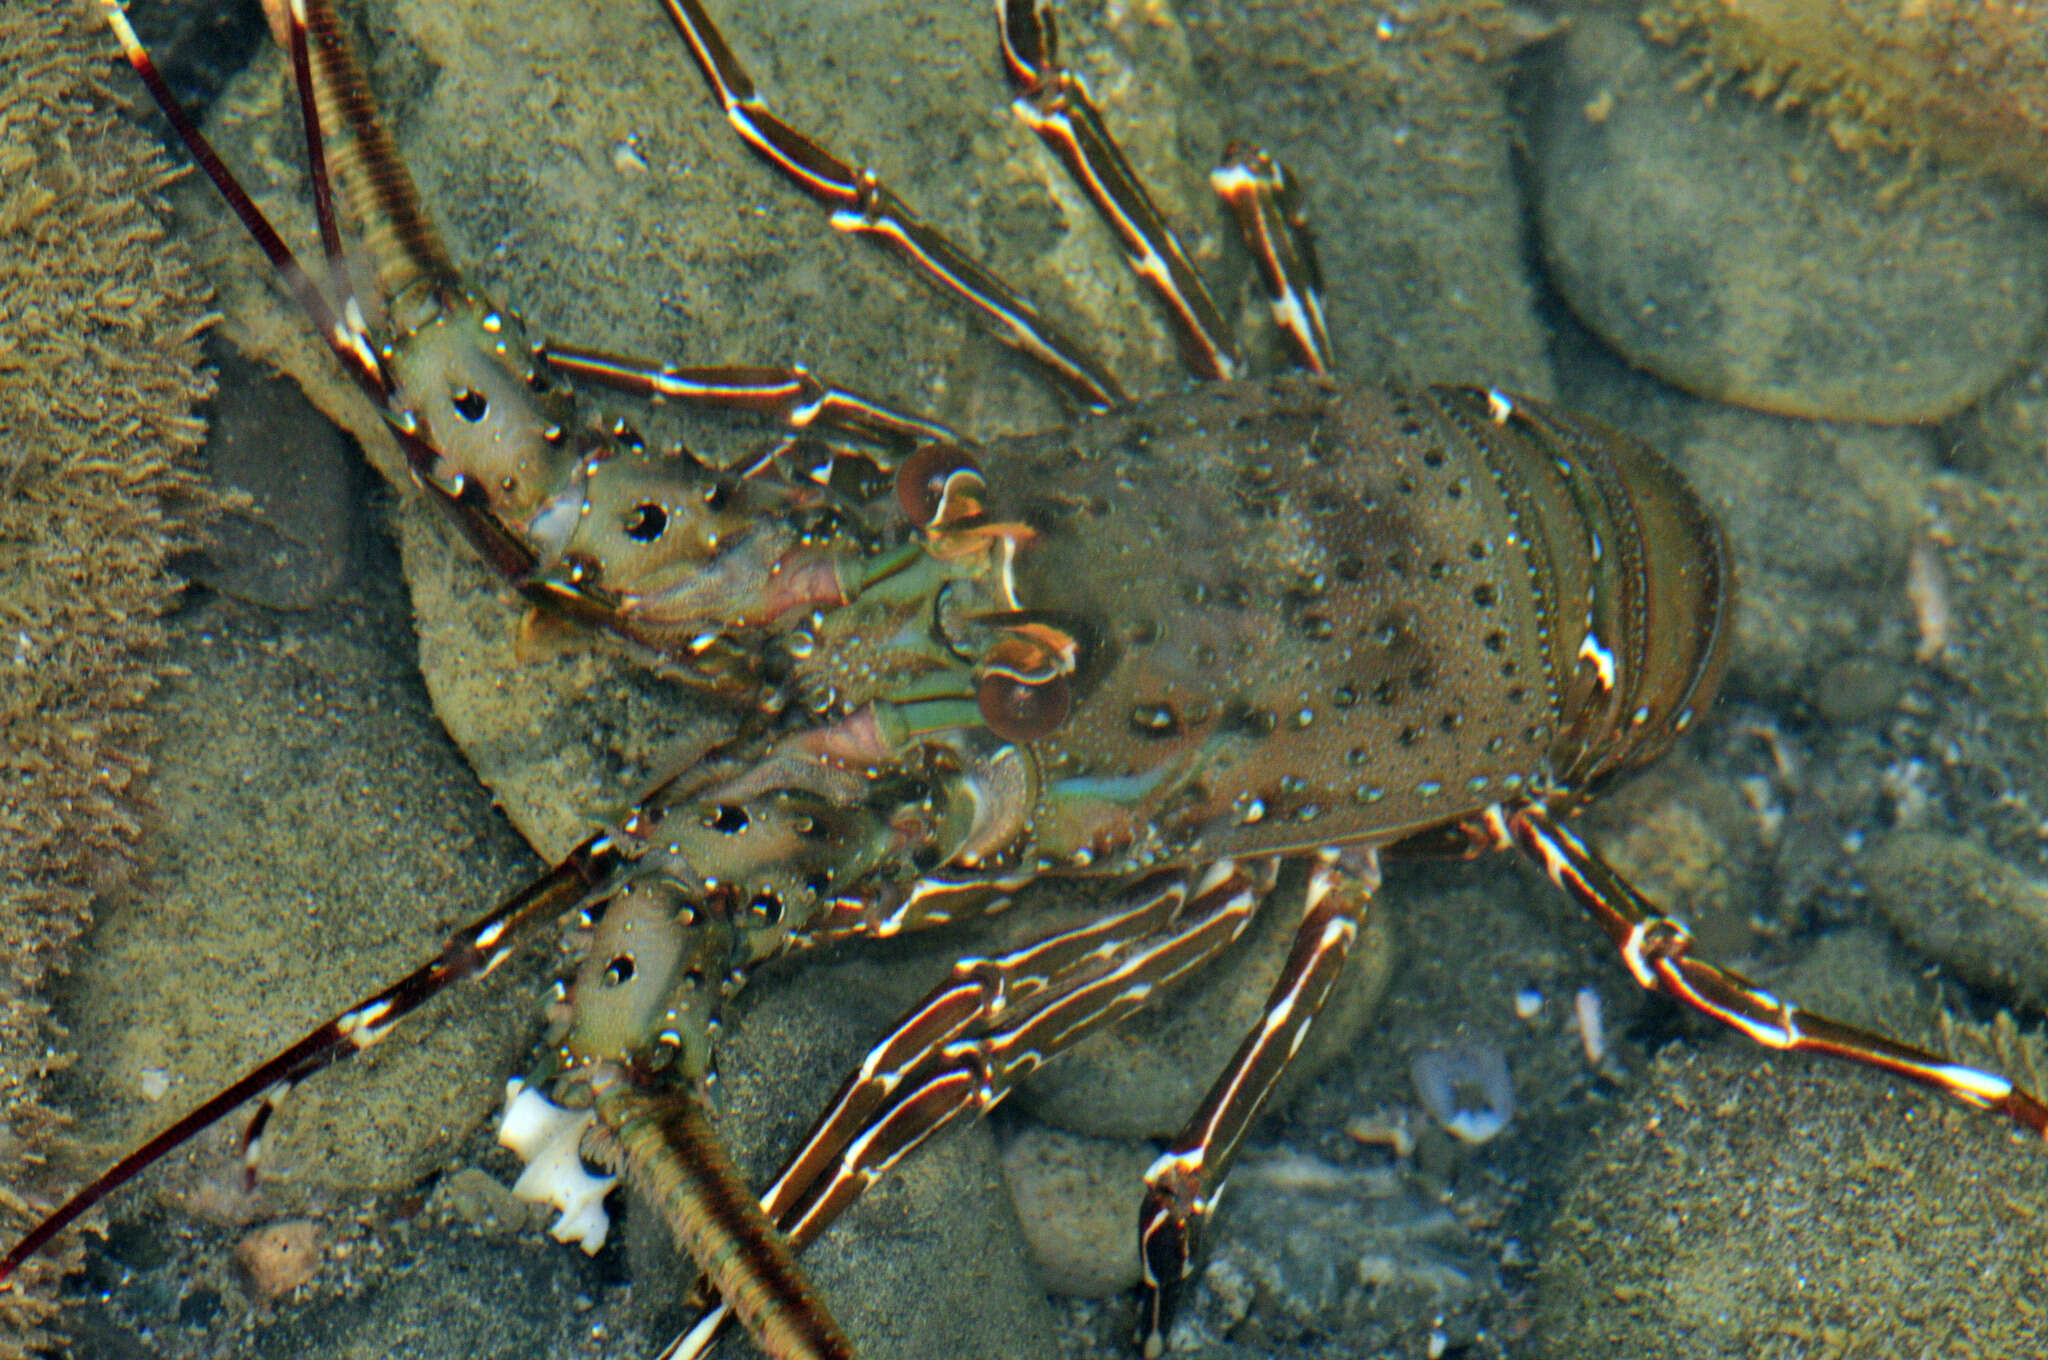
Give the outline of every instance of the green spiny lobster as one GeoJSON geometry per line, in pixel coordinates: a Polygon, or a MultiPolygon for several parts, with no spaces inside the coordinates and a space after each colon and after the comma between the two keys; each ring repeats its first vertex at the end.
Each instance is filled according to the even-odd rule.
{"type": "Polygon", "coordinates": [[[1319,277],[1289,178],[1263,151],[1234,150],[1212,180],[1237,221],[1302,374],[1254,380],[1200,275],[1111,138],[1083,80],[1062,65],[1043,0],[998,0],[998,45],[1019,113],[1067,169],[1163,309],[1199,387],[1146,402],[890,191],[775,114],[697,0],[665,0],[669,16],[736,132],[777,172],[981,315],[1078,408],[1067,429],[978,447],[936,422],[789,367],[677,367],[533,340],[515,313],[469,290],[420,206],[326,0],[292,0],[283,17],[305,123],[330,296],[295,258],[176,103],[116,5],[107,16],[131,65],[404,449],[414,476],[503,578],[540,607],[605,630],[733,706],[734,732],[667,776],[543,877],[452,937],[434,960],[252,1070],[78,1192],[0,1260],[0,1280],[116,1186],[252,1097],[251,1156],[284,1089],[383,1036],[430,996],[499,964],[524,934],[570,913],[584,948],[548,1051],[508,1116],[508,1142],[594,1151],[658,1211],[724,1302],[676,1349],[697,1354],[729,1308],[772,1356],[852,1353],[795,1258],[876,1176],[956,1117],[984,1112],[1059,1051],[1127,1015],[1228,946],[1258,911],[1298,912],[1294,949],[1262,1014],[1186,1129],[1145,1178],[1138,1344],[1157,1355],[1228,1164],[1341,970],[1377,884],[1378,855],[1522,850],[1606,929],[1634,978],[1775,1047],[1830,1052],[1889,1070],[2048,1132],[2048,1108],[2002,1079],[1802,1010],[1689,953],[1689,936],[1560,824],[1600,784],[1661,754],[1710,704],[1725,656],[1733,586],[1719,529],[1685,483],[1647,447],[1578,415],[1488,388],[1393,388],[1334,379],[1319,277]],[[873,1048],[758,1200],[725,1164],[702,1097],[718,1012],[756,965],[790,949],[924,929],[995,909],[1038,880],[1090,880],[1109,904],[1097,918],[998,956],[969,958],[873,1048]],[[587,405],[578,384],[763,416],[813,435],[837,454],[821,476],[774,456],[737,471],[645,447],[587,405]],[[367,310],[346,283],[345,214],[375,266],[379,290],[367,310]],[[1277,890],[1287,859],[1307,862],[1296,895],[1277,890]]]}

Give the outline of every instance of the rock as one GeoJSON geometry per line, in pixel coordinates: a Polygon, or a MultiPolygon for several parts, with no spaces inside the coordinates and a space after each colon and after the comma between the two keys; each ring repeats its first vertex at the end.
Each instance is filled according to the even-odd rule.
{"type": "Polygon", "coordinates": [[[1935,832],[1898,832],[1886,836],[1860,858],[1861,875],[1875,907],[1909,945],[1968,984],[1988,990],[2011,1005],[2038,1006],[2048,997],[2048,893],[2013,867],[1970,840],[1935,832]]]}
{"type": "MultiPolygon", "coordinates": [[[[1957,478],[1940,480],[1932,489],[1941,541],[1931,553],[1941,606],[1949,622],[1947,644],[1935,662],[1961,691],[1927,752],[1927,760],[1964,768],[1953,809],[1958,824],[1979,828],[1992,846],[2038,876],[2044,869],[2039,825],[2048,815],[2048,726],[2040,720],[2048,694],[2048,542],[2040,528],[2048,519],[2048,484],[2038,483],[2001,489],[1957,478]]],[[[2030,453],[2038,470],[2043,461],[2037,438],[2030,453]]]]}
{"type": "Polygon", "coordinates": [[[1791,1354],[1915,1357],[1959,1347],[1980,1355],[2019,1356],[2038,1351],[2038,1318],[2010,1301],[2037,1298],[2048,1284],[2048,1221],[2032,1208],[2030,1187],[2040,1176],[2040,1150],[1996,1121],[1895,1081],[1829,1066],[1770,1060],[1731,1041],[1697,1051],[1667,1050],[1579,1166],[1540,1254],[1532,1355],[1563,1360],[1598,1354],[1645,1360],[1697,1360],[1791,1354]]]}
{"type": "Polygon", "coordinates": [[[310,1281],[319,1269],[322,1257],[321,1236],[318,1225],[310,1219],[277,1220],[249,1232],[235,1248],[234,1259],[248,1286],[260,1301],[268,1303],[310,1281]]]}
{"type": "Polygon", "coordinates": [[[1484,1329],[1498,1305],[1496,1275],[1486,1248],[1448,1203],[1434,1201],[1397,1171],[1337,1164],[1283,1146],[1248,1154],[1234,1174],[1202,1289],[1173,1333],[1174,1351],[1250,1357],[1285,1353],[1300,1338],[1337,1339],[1339,1355],[1424,1354],[1434,1330],[1465,1342],[1484,1329]]]}
{"type": "Polygon", "coordinates": [[[1531,134],[1544,253],[1558,288],[1578,316],[1632,362],[1700,395],[1783,414],[1888,423],[1938,421],[1981,397],[2023,361],[2048,315],[2048,225],[2011,189],[1967,172],[1922,168],[1888,186],[1833,148],[1814,126],[1738,99],[1706,101],[1682,82],[1694,59],[1650,46],[1621,15],[1581,15],[1558,47],[1531,134]]]}
{"type": "MultiPolygon", "coordinates": [[[[72,1097],[109,1143],[131,1146],[289,1041],[422,963],[454,927],[526,877],[533,861],[493,813],[434,720],[406,656],[410,637],[404,593],[387,577],[355,579],[349,599],[285,616],[220,596],[182,612],[169,655],[186,673],[159,694],[151,873],[144,887],[115,900],[76,966],[65,1020],[80,1050],[72,1097]],[[162,1102],[148,1101],[144,1075],[169,1074],[162,1102]]],[[[462,1135],[495,1112],[504,1078],[526,1046],[545,958],[530,955],[405,1027],[405,1038],[302,1085],[281,1109],[266,1140],[263,1214],[299,1209],[317,1189],[407,1188],[443,1164],[462,1135]]],[[[173,1158],[176,1193],[209,1198],[208,1181],[240,1179],[240,1158],[230,1142],[248,1116],[228,1116],[218,1133],[173,1158]]],[[[388,544],[369,563],[391,564],[388,544]]]]}
{"type": "Polygon", "coordinates": [[[1089,1298],[1106,1298],[1134,1288],[1139,1281],[1138,1212],[1144,1191],[1143,1176],[1158,1149],[1148,1142],[1086,1138],[1027,1123],[1001,1146],[1003,1171],[1037,1277],[1047,1292],[1089,1298]]]}
{"type": "Polygon", "coordinates": [[[356,483],[365,476],[358,453],[331,425],[317,417],[302,394],[285,378],[260,374],[230,346],[216,344],[209,356],[221,375],[205,457],[209,475],[227,494],[240,496],[210,529],[198,577],[210,586],[244,601],[278,609],[306,609],[329,601],[351,576],[366,518],[373,518],[356,483]]]}
{"type": "Polygon", "coordinates": [[[529,1238],[546,1230],[555,1213],[546,1205],[522,1200],[514,1195],[509,1182],[478,1167],[462,1167],[436,1184],[428,1201],[428,1211],[485,1234],[529,1238]]]}
{"type": "Polygon", "coordinates": [[[1852,727],[1877,721],[1896,707],[1915,677],[1909,667],[1874,656],[1846,656],[1823,669],[1814,690],[1814,703],[1821,716],[1835,726],[1852,727]]]}
{"type": "Polygon", "coordinates": [[[1999,487],[2027,489],[2038,493],[2048,482],[2048,459],[2042,456],[2048,445],[2048,366],[2038,354],[2034,363],[1961,417],[1945,432],[1954,440],[1944,462],[1960,476],[1999,487]]]}

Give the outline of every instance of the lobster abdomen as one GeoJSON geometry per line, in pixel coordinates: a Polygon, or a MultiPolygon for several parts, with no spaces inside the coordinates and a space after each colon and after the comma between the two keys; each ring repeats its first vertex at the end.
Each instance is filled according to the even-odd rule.
{"type": "Polygon", "coordinates": [[[1038,747],[1048,791],[1037,847],[1046,858],[1250,853],[1341,841],[1387,844],[1533,790],[1570,796],[1607,773],[1654,756],[1711,699],[1722,661],[1731,583],[1719,529],[1678,473],[1640,442],[1533,400],[1454,386],[1407,390],[1303,377],[1196,389],[990,450],[993,514],[1029,523],[1039,534],[1017,565],[1025,605],[1076,619],[1088,642],[1071,717],[1038,747]]]}

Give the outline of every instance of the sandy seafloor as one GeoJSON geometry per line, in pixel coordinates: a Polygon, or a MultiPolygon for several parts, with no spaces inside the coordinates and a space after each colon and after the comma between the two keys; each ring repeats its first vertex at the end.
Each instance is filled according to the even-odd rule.
{"type": "MultiPolygon", "coordinates": [[[[1997,395],[1936,428],[1881,434],[1723,414],[1631,370],[1571,319],[1535,238],[1541,50],[1514,53],[1542,19],[1493,7],[1127,6],[1075,14],[1071,47],[1233,304],[1244,275],[1198,180],[1215,146],[1256,132],[1308,176],[1343,364],[1356,375],[1481,380],[1568,400],[1663,442],[1727,513],[1752,606],[1723,704],[1669,763],[1597,809],[1588,834],[1699,925],[1703,948],[1783,989],[1920,1036],[2011,1010],[2038,1029],[2039,834],[2039,619],[2040,390],[2021,346],[1997,395]],[[2004,964],[1917,953],[1873,906],[1863,853],[1906,829],[1989,850],[1987,866],[1917,879],[1990,904],[1970,920],[2011,942],[2004,964]],[[1951,601],[1946,654],[1921,658],[1929,624],[1906,590],[1909,556],[1934,545],[1951,601]],[[1747,474],[1687,460],[1752,456],[1747,474]]],[[[2048,1163],[1997,1125],[1882,1079],[1755,1052],[1635,990],[1596,932],[1523,866],[1498,861],[1397,869],[1384,896],[1396,953],[1386,1000],[1335,1065],[1256,1130],[1189,1309],[1188,1354],[1236,1357],[1642,1355],[2020,1355],[2035,1330],[2048,1163]],[[1466,1147],[1416,1110],[1412,1057],[1452,1041],[1497,1047],[1515,1078],[1519,1110],[1498,1139],[1466,1147]],[[1597,997],[1612,1048],[1589,1064],[1573,1007],[1597,997]],[[1419,1135],[1407,1156],[1348,1132],[1395,1121],[1419,1135]]],[[[716,716],[595,648],[514,661],[515,612],[427,519],[371,476],[318,416],[261,387],[234,425],[271,528],[222,548],[175,624],[186,678],[165,692],[152,874],[106,912],[61,1010],[82,1058],[67,1091],[83,1143],[112,1153],[280,1042],[419,960],[447,927],[536,868],[478,775],[547,854],[646,776],[662,744],[716,716]]],[[[377,10],[378,86],[456,256],[550,333],[676,357],[805,361],[984,433],[1040,428],[1061,413],[1015,362],[897,272],[828,234],[814,209],[735,150],[653,5],[557,13],[411,3],[377,10]]],[[[277,1183],[243,1199],[214,1140],[120,1196],[77,1290],[79,1356],[651,1356],[681,1282],[644,1246],[586,1258],[543,1240],[489,1184],[514,1172],[480,1125],[502,1077],[526,1062],[548,963],[545,946],[362,1062],[299,1093],[273,1147],[277,1183]],[[265,1222],[313,1222],[323,1261],[304,1287],[266,1301],[234,1262],[236,1244],[265,1222]]],[[[1137,390],[1177,383],[1169,348],[1071,194],[1049,213],[1043,156],[1007,123],[986,7],[796,1],[719,15],[791,121],[823,131],[1094,336],[1137,390]]],[[[875,1355],[1120,1355],[1130,1303],[1046,1301],[1031,1289],[997,1175],[998,1156],[1038,1124],[1096,1122],[1085,1077],[940,1148],[819,1246],[819,1282],[875,1355]]],[[[733,1018],[725,1077],[744,1162],[772,1161],[903,992],[959,948],[937,940],[897,955],[762,978],[733,1018]]],[[[291,151],[269,64],[227,96],[267,172],[291,151]]],[[[235,337],[263,348],[290,320],[251,320],[248,272],[223,294],[235,337]]],[[[701,422],[679,427],[698,446],[749,439],[701,422]]],[[[1928,341],[1969,319],[1929,315],[1928,341]]],[[[1168,1061],[1133,1048],[1104,1067],[1168,1061]]]]}

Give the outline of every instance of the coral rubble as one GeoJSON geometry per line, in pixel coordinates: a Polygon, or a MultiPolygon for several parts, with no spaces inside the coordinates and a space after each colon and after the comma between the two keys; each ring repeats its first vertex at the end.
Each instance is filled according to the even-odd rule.
{"type": "Polygon", "coordinates": [[[1844,150],[1923,150],[2006,175],[2037,195],[2048,192],[2048,27],[2033,6],[2001,0],[1840,0],[1654,0],[1642,13],[1642,24],[1660,41],[1681,41],[1701,53],[1711,74],[1740,74],[1744,88],[1759,98],[1812,107],[1844,150]]]}

